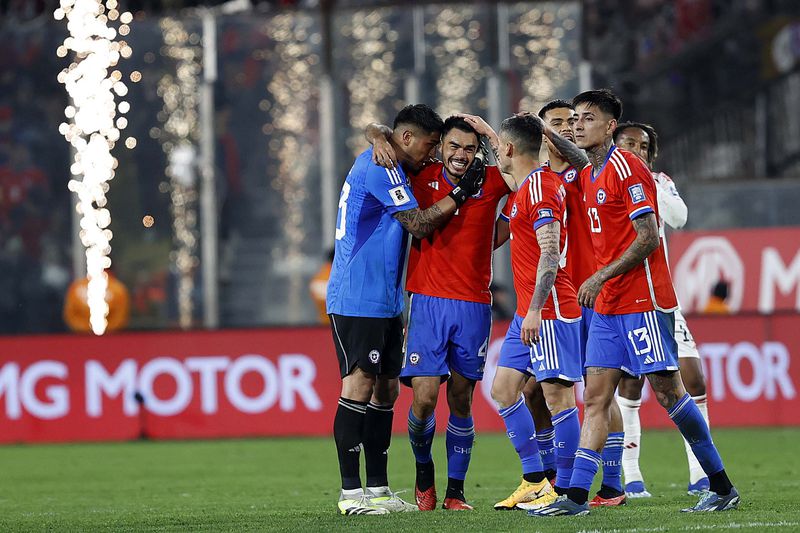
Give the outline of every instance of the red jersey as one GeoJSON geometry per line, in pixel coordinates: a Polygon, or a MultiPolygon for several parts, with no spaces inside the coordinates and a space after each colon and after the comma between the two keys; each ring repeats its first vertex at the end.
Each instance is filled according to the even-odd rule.
{"type": "MultiPolygon", "coordinates": [[[[581,173],[581,180],[596,260],[600,268],[619,258],[633,242],[637,235],[631,221],[640,215],[652,212],[658,217],[657,190],[652,174],[639,157],[630,152],[612,146],[602,167],[595,178],[592,166],[588,165],[581,173]]],[[[677,302],[665,256],[663,240],[659,247],[640,264],[629,271],[606,282],[595,303],[595,311],[604,314],[624,314],[644,312],[653,310],[670,311],[677,309],[677,302]]]]}
{"type": "Polygon", "coordinates": [[[576,289],[579,289],[583,282],[597,271],[597,265],[595,260],[588,217],[584,204],[579,172],[571,166],[564,171],[556,174],[560,177],[566,191],[566,208],[565,223],[567,230],[567,239],[563,253],[566,257],[566,264],[564,268],[576,289]]]}
{"type": "MultiPolygon", "coordinates": [[[[517,300],[516,314],[524,317],[527,313],[535,287],[540,251],[536,230],[543,225],[557,221],[561,223],[561,232],[559,249],[563,251],[567,237],[565,222],[565,189],[558,175],[547,167],[543,167],[532,172],[521,185],[513,197],[510,196],[503,211],[503,215],[509,219],[512,270],[517,300]]],[[[551,293],[542,309],[542,319],[575,320],[581,316],[575,288],[563,267],[563,252],[562,258],[551,293]]]]}
{"type": "MultiPolygon", "coordinates": [[[[492,300],[489,287],[492,279],[492,254],[494,246],[494,223],[497,206],[501,199],[510,192],[498,169],[488,165],[483,186],[478,194],[467,201],[444,226],[437,229],[425,240],[413,239],[409,256],[406,289],[411,292],[435,297],[490,304],[492,300]]],[[[456,187],[448,178],[442,162],[429,166],[411,178],[413,193],[421,209],[426,209],[449,194],[456,187]]]]}

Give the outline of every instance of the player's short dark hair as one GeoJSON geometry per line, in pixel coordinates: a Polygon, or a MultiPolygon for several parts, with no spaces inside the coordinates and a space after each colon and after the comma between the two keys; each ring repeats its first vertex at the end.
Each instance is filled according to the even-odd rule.
{"type": "Polygon", "coordinates": [[[622,117],[623,108],[621,100],[609,89],[600,89],[596,90],[585,91],[574,97],[572,103],[575,108],[580,104],[585,103],[596,107],[606,114],[611,115],[614,119],[618,120],[622,117]]]}
{"type": "Polygon", "coordinates": [[[574,107],[573,104],[566,100],[561,99],[557,99],[549,102],[542,107],[538,112],[538,116],[543,119],[546,113],[551,110],[565,108],[570,109],[574,111],[574,107]]]}
{"type": "Polygon", "coordinates": [[[457,129],[464,132],[474,134],[479,137],[475,129],[463,118],[456,116],[449,116],[444,122],[442,130],[442,137],[446,136],[452,129],[457,129]]]}
{"type": "Polygon", "coordinates": [[[541,147],[543,131],[541,122],[532,116],[528,115],[515,115],[505,119],[502,123],[500,128],[500,132],[510,137],[516,149],[521,153],[538,157],[541,147]]]}
{"type": "Polygon", "coordinates": [[[400,125],[414,126],[428,134],[433,133],[437,133],[441,134],[444,123],[441,117],[431,108],[424,104],[415,104],[404,107],[397,115],[393,124],[393,129],[396,129],[400,125]]]}
{"type": "Polygon", "coordinates": [[[616,128],[613,134],[613,138],[616,144],[619,137],[625,129],[634,128],[642,129],[649,137],[648,152],[648,163],[651,164],[655,161],[658,155],[658,138],[655,129],[649,124],[630,121],[619,124],[616,128]]]}

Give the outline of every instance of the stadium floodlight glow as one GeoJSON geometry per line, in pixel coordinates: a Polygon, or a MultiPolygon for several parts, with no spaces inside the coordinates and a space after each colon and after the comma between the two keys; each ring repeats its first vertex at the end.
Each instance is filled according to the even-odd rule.
{"type": "MultiPolygon", "coordinates": [[[[115,41],[118,31],[107,24],[113,19],[108,15],[116,6],[116,0],[107,0],[105,7],[101,0],[60,0],[60,7],[54,11],[54,18],[59,21],[66,18],[69,35],[55,53],[60,57],[66,57],[70,50],[74,53],[74,61],[58,75],[58,82],[63,83],[72,103],[64,110],[69,122],[61,123],[58,130],[72,146],[74,155],[70,170],[73,177],[67,187],[79,197],[76,209],[81,216],[79,237],[85,247],[88,284],[87,294],[91,329],[97,335],[103,335],[107,326],[108,305],[106,298],[108,279],[105,270],[110,267],[111,213],[107,206],[106,196],[118,162],[111,153],[125,123],[116,121],[115,95],[123,96],[128,93],[119,71],[109,72],[121,58],[130,56],[132,49],[123,41],[115,41]]],[[[119,18],[123,25],[132,20],[132,14],[125,12],[119,18]]],[[[135,144],[135,139],[129,137],[125,144],[132,148],[135,144]]]]}

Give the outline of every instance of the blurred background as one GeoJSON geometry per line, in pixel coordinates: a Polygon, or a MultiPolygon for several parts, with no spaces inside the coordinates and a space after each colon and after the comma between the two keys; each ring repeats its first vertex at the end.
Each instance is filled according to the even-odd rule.
{"type": "MultiPolygon", "coordinates": [[[[119,9],[131,11],[130,33],[124,37],[134,52],[118,66],[129,87],[126,136],[134,138],[134,149],[115,148],[119,164],[108,195],[112,221],[112,267],[127,314],[121,324],[132,330],[218,328],[316,324],[322,319],[312,296],[324,287],[325,267],[332,244],[339,188],[356,154],[367,147],[361,131],[369,121],[390,122],[406,102],[428,102],[444,116],[461,111],[481,114],[495,125],[511,112],[536,109],[552,98],[570,98],[587,87],[610,87],[624,99],[624,119],[649,122],[658,130],[661,147],[657,169],[671,174],[690,209],[687,229],[701,230],[800,225],[800,38],[800,4],[791,0],[670,0],[530,2],[414,2],[332,0],[203,2],[172,0],[121,0],[119,9]],[[216,64],[216,79],[207,79],[208,61],[216,64]],[[207,175],[214,187],[201,186],[207,175]]],[[[55,77],[71,60],[55,54],[67,34],[66,23],[53,19],[58,0],[1,0],[0,9],[0,207],[0,334],[65,332],[64,308],[71,282],[84,276],[83,249],[77,238],[74,200],[68,191],[70,148],[58,132],[69,98],[55,77]]],[[[496,259],[495,280],[501,302],[511,284],[507,258],[502,252],[496,259]]]]}

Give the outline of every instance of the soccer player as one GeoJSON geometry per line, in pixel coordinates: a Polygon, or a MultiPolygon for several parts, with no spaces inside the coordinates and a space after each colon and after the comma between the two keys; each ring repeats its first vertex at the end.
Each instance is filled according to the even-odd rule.
{"type": "Polygon", "coordinates": [[[402,359],[403,326],[401,316],[403,301],[401,281],[408,232],[418,238],[425,238],[452,216],[482,185],[483,169],[480,165],[472,165],[459,184],[448,195],[426,209],[420,209],[409,187],[405,171],[417,172],[439,144],[443,121],[433,110],[424,105],[406,106],[395,118],[391,142],[401,165],[391,170],[372,163],[372,148],[359,155],[344,182],[340,196],[335,239],[335,253],[327,294],[327,306],[342,379],[342,388],[334,424],[334,433],[343,487],[337,507],[342,514],[377,514],[417,509],[396,496],[389,488],[387,473],[387,451],[390,445],[393,405],[399,392],[398,378],[402,359]],[[366,492],[362,487],[359,469],[360,453],[363,444],[367,475],[366,492]]]}
{"type": "MultiPolygon", "coordinates": [[[[584,203],[579,172],[558,150],[550,139],[545,136],[549,159],[548,166],[562,179],[566,192],[566,222],[567,238],[565,246],[566,270],[574,286],[579,288],[597,269],[592,243],[589,220],[584,203]]],[[[602,451],[603,471],[601,487],[598,493],[590,502],[590,506],[617,506],[626,504],[626,497],[621,484],[621,467],[623,451],[623,420],[616,402],[611,403],[611,420],[608,437],[602,451]]],[[[553,131],[574,143],[574,131],[577,115],[571,103],[564,100],[554,100],[543,106],[538,115],[548,127],[545,131],[553,131]]],[[[560,459],[555,490],[560,494],[564,493],[570,482],[573,455],[560,459]]],[[[590,308],[582,307],[581,353],[584,357],[593,312],[590,308]]]]}
{"type": "Polygon", "coordinates": [[[528,512],[535,516],[588,515],[588,492],[602,459],[600,453],[608,435],[609,409],[622,373],[647,376],[658,400],[687,440],[709,478],[710,490],[704,493],[696,505],[683,511],[721,511],[737,507],[740,497],[729,479],[702,415],[681,382],[674,336],[674,313],[677,303],[658,231],[658,209],[655,184],[648,168],[637,156],[614,146],[612,136],[622,112],[621,101],[607,89],[583,92],[573,100],[578,116],[575,131],[577,146],[554,134],[549,135],[560,152],[574,164],[580,165],[586,157],[580,149],[585,149],[591,164],[583,168],[580,177],[590,222],[593,245],[599,268],[578,290],[578,299],[582,305],[594,308],[587,349],[585,407],[580,447],[577,451],[569,490],[554,503],[528,512]]]}
{"type": "MultiPolygon", "coordinates": [[[[622,410],[625,427],[625,448],[623,456],[623,466],[626,484],[625,491],[632,497],[645,497],[650,496],[645,487],[639,464],[641,428],[639,414],[643,380],[624,375],[618,389],[618,401],[622,410]]],[[[698,350],[681,312],[679,308],[675,312],[675,332],[681,377],[685,387],[700,410],[707,424],[709,422],[705,382],[698,350]]],[[[672,179],[663,172],[652,172],[656,187],[660,219],[659,232],[667,256],[667,243],[665,237],[665,224],[677,229],[686,225],[688,210],[672,179]]],[[[616,145],[640,156],[652,171],[658,153],[657,136],[651,125],[632,122],[619,124],[614,133],[614,140],[616,145]]],[[[697,495],[709,488],[709,481],[688,443],[684,440],[689,467],[688,494],[697,495]]]]}
{"type": "MultiPolygon", "coordinates": [[[[413,388],[413,402],[408,414],[408,433],[416,463],[415,497],[420,510],[434,510],[437,501],[431,448],[435,431],[435,412],[441,383],[447,380],[447,400],[450,413],[446,436],[448,483],[442,508],[453,510],[472,510],[464,495],[464,484],[474,440],[474,426],[471,410],[473,392],[476,382],[482,380],[491,327],[491,300],[492,257],[494,234],[493,220],[499,202],[511,191],[496,167],[488,166],[482,189],[447,223],[424,239],[413,238],[409,257],[406,289],[411,294],[405,353],[400,380],[413,388]]],[[[442,160],[411,176],[412,189],[421,209],[434,204],[458,186],[480,149],[479,135],[463,118],[452,116],[444,122],[441,148],[442,160]]],[[[392,132],[384,127],[373,125],[367,136],[375,146],[375,153],[386,153],[390,162],[393,158],[384,136],[392,132]]]]}
{"type": "Polygon", "coordinates": [[[495,509],[533,508],[551,503],[557,496],[545,474],[537,444],[534,421],[521,392],[531,374],[540,384],[552,416],[557,446],[565,462],[577,447],[580,427],[573,383],[582,379],[580,338],[581,314],[574,287],[565,271],[560,266],[566,238],[565,217],[565,190],[560,178],[550,169],[539,165],[539,152],[542,141],[542,124],[531,116],[518,115],[503,120],[498,138],[482,120],[478,131],[492,138],[501,171],[512,176],[517,190],[510,208],[504,213],[509,220],[512,265],[517,301],[517,311],[505,338],[492,387],[492,395],[506,426],[508,435],[521,460],[523,476],[520,486],[507,498],[495,504],[495,509]]]}

